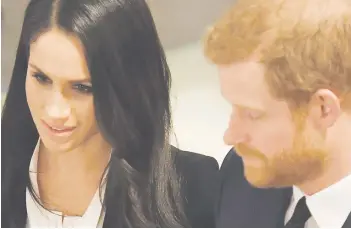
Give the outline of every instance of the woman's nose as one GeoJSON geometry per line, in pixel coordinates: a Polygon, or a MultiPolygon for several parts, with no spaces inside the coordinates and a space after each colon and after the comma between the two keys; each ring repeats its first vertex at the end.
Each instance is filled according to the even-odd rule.
{"type": "Polygon", "coordinates": [[[71,113],[71,108],[69,102],[61,95],[56,95],[58,94],[54,95],[52,100],[47,104],[46,109],[47,115],[52,119],[68,119],[71,113]]]}

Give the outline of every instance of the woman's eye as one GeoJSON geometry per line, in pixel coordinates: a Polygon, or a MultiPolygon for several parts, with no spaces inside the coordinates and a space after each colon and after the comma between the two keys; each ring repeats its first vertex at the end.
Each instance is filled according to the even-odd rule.
{"type": "Polygon", "coordinates": [[[33,73],[32,76],[41,84],[47,84],[51,83],[51,81],[48,77],[41,73],[37,72],[35,73],[33,73]]]}
{"type": "Polygon", "coordinates": [[[92,93],[92,87],[87,85],[81,84],[75,84],[77,85],[73,85],[73,88],[79,92],[82,93],[88,94],[92,93]]]}

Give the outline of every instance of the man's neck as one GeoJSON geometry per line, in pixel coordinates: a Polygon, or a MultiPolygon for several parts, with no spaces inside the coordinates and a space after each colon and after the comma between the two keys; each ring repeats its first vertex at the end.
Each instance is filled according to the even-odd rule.
{"type": "Polygon", "coordinates": [[[344,178],[351,174],[351,153],[346,154],[345,152],[342,157],[334,158],[331,159],[324,173],[315,179],[311,180],[307,180],[307,181],[301,184],[295,185],[302,191],[307,195],[312,195],[321,191],[338,182],[344,178]]]}

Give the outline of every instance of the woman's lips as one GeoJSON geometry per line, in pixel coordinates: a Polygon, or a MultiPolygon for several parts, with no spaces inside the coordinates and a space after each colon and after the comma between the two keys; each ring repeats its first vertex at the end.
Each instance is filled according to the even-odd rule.
{"type": "Polygon", "coordinates": [[[55,126],[49,124],[43,120],[42,121],[44,125],[48,130],[54,134],[58,135],[67,134],[71,133],[76,127],[75,127],[55,126]]]}

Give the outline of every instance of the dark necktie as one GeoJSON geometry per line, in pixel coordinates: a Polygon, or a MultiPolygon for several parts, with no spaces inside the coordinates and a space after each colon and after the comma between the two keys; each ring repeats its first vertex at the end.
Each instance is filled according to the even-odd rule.
{"type": "Polygon", "coordinates": [[[299,200],[292,217],[291,218],[287,223],[285,226],[285,228],[304,228],[306,222],[311,216],[311,214],[306,204],[306,198],[304,197],[299,200]]]}

